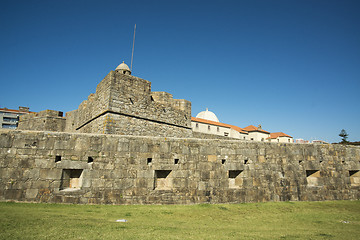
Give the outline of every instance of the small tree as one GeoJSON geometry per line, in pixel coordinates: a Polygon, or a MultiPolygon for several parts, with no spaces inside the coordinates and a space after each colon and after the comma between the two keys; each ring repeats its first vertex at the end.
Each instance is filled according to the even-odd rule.
{"type": "Polygon", "coordinates": [[[342,141],[342,142],[346,143],[344,142],[347,142],[347,138],[348,136],[347,132],[343,129],[342,129],[339,135],[339,136],[343,138],[342,141]]]}

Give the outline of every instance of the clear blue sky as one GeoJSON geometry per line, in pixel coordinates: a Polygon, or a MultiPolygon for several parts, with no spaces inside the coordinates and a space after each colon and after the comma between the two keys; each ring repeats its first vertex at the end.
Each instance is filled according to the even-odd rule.
{"type": "Polygon", "coordinates": [[[95,90],[98,83],[123,60],[130,65],[134,23],[137,23],[133,71],[133,75],[152,81],[152,91],[167,91],[175,97],[192,101],[192,116],[207,108],[215,113],[222,122],[242,127],[261,124],[263,129],[273,132],[282,131],[296,138],[319,139],[334,142],[340,141],[339,134],[342,128],[348,132],[350,141],[360,141],[360,0],[306,0],[190,1],[91,1],[69,0],[55,1],[24,1],[2,0],[0,10],[0,77],[1,81],[0,106],[16,109],[20,106],[28,106],[33,111],[51,109],[65,112],[73,110],[95,90]]]}

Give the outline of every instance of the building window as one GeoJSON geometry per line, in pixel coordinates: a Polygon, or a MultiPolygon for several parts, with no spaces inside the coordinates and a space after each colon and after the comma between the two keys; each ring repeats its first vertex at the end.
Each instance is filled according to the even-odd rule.
{"type": "Polygon", "coordinates": [[[210,130],[210,126],[208,126],[208,130],[210,130]]]}
{"type": "Polygon", "coordinates": [[[261,138],[262,143],[264,140],[264,138],[261,138]]]}
{"type": "Polygon", "coordinates": [[[217,132],[221,131],[220,130],[219,126],[218,128],[217,126],[217,132]]]}
{"type": "Polygon", "coordinates": [[[16,129],[16,125],[6,124],[2,124],[2,128],[11,129],[16,129]]]}
{"type": "Polygon", "coordinates": [[[197,124],[196,122],[196,128],[200,127],[199,126],[198,122],[197,124]]]}
{"type": "Polygon", "coordinates": [[[3,117],[3,121],[8,122],[17,122],[17,118],[15,118],[3,117]]]}
{"type": "Polygon", "coordinates": [[[224,136],[228,136],[229,134],[230,133],[224,132],[224,136]]]}
{"type": "Polygon", "coordinates": [[[252,140],[254,140],[254,138],[249,139],[252,140]]]}

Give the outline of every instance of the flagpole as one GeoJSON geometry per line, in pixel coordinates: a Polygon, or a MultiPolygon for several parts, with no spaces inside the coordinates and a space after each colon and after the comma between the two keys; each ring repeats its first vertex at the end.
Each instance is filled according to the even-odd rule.
{"type": "Polygon", "coordinates": [[[136,25],[135,23],[134,29],[133,44],[132,50],[131,63],[131,70],[132,72],[133,60],[134,47],[135,39],[136,25]]]}

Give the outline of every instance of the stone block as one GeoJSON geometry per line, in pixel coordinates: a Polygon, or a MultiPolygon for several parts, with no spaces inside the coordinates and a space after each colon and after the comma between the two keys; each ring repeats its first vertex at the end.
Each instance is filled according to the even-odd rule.
{"type": "Polygon", "coordinates": [[[39,190],[37,189],[27,189],[26,191],[25,198],[31,200],[36,198],[39,190]]]}
{"type": "Polygon", "coordinates": [[[211,162],[216,162],[217,160],[217,156],[215,155],[208,155],[207,158],[208,161],[211,162]]]}
{"type": "Polygon", "coordinates": [[[49,180],[56,180],[61,179],[61,169],[40,169],[40,173],[39,175],[40,179],[49,180]]]}
{"type": "Polygon", "coordinates": [[[10,148],[12,146],[13,140],[13,136],[7,133],[1,133],[0,136],[0,148],[10,148]]]}
{"type": "Polygon", "coordinates": [[[23,200],[24,196],[24,190],[20,189],[8,189],[4,190],[4,198],[10,200],[19,200],[19,201],[23,200]]]}

